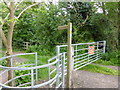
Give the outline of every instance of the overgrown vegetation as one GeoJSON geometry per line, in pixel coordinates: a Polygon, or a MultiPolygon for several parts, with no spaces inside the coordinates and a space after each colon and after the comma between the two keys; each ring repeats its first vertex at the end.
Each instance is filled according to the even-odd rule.
{"type": "Polygon", "coordinates": [[[117,52],[108,52],[104,54],[102,54],[102,59],[95,62],[95,63],[100,64],[107,65],[120,66],[120,60],[119,62],[120,55],[120,51],[115,51],[117,52]]]}
{"type": "MultiPolygon", "coordinates": [[[[15,76],[22,76],[20,75],[30,74],[26,76],[23,76],[15,80],[16,82],[17,87],[19,85],[24,84],[29,82],[31,82],[31,71],[29,70],[15,70],[15,76]]],[[[38,74],[39,72],[38,77],[39,82],[40,81],[47,80],[48,74],[48,68],[40,68],[42,69],[38,69],[38,74]]],[[[22,63],[18,65],[21,65],[30,64],[33,62],[28,62],[26,63],[22,63]]],[[[26,66],[29,67],[34,67],[34,65],[30,66],[26,66]]],[[[36,73],[36,69],[34,69],[34,73],[36,73]]],[[[36,77],[34,77],[34,80],[36,80],[36,77]]],[[[26,67],[25,65],[24,68],[26,67]]],[[[27,86],[26,84],[25,86],[27,86]]],[[[42,64],[41,63],[41,65],[42,65],[42,64]]],[[[35,75],[34,74],[34,76],[35,76],[35,75]]],[[[30,84],[31,84],[32,83],[30,83],[30,84]]]]}
{"type": "Polygon", "coordinates": [[[34,46],[30,46],[26,51],[27,52],[36,52],[41,56],[47,55],[48,56],[55,56],[55,48],[56,50],[55,46],[53,47],[54,46],[42,45],[32,45],[34,46]],[[51,54],[51,52],[52,52],[52,53],[51,54]]]}
{"type": "MultiPolygon", "coordinates": [[[[49,48],[53,48],[55,45],[68,42],[67,41],[67,32],[66,30],[60,31],[56,28],[60,25],[63,25],[69,23],[67,22],[72,22],[73,24],[73,43],[88,42],[91,40],[94,41],[106,40],[107,42],[107,50],[108,52],[115,51],[118,49],[118,29],[119,25],[118,22],[119,6],[119,2],[97,2],[99,3],[93,2],[59,2],[58,4],[54,4],[51,2],[49,3],[40,3],[40,5],[37,5],[29,9],[21,15],[22,16],[18,19],[14,28],[13,41],[13,48],[22,48],[23,42],[28,42],[33,46],[30,48],[33,48],[36,44],[39,48],[39,44],[41,47],[41,45],[45,45],[44,49],[47,46],[49,46],[49,48]],[[98,8],[101,9],[101,12],[98,12],[98,8]],[[111,38],[112,35],[112,40],[111,38]]],[[[2,17],[4,18],[5,16],[8,12],[5,7],[3,3],[1,3],[1,7],[5,9],[0,9],[4,14],[2,17]]],[[[7,28],[6,22],[3,27],[3,30],[7,36],[7,32],[8,26],[7,28]]],[[[25,2],[21,4],[20,7],[26,6],[32,4],[29,2],[25,2]]],[[[16,16],[19,12],[19,11],[15,13],[16,16]]],[[[10,19],[6,20],[9,21],[9,20],[10,19]]]]}

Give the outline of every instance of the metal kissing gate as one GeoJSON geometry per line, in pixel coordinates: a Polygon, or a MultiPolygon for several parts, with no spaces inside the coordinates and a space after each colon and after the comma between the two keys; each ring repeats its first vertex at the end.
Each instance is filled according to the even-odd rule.
{"type": "MultiPolygon", "coordinates": [[[[65,86],[65,76],[67,73],[67,45],[58,45],[60,46],[56,46],[56,51],[57,55],[54,57],[48,60],[48,64],[40,65],[38,65],[38,58],[37,53],[31,53],[17,54],[0,58],[0,62],[2,62],[6,59],[8,58],[12,61],[11,62],[12,67],[7,67],[2,64],[3,65],[0,65],[1,72],[0,73],[0,87],[3,88],[45,88],[43,87],[52,88],[60,88],[60,87],[64,88],[65,86]],[[13,57],[17,57],[22,55],[34,55],[35,57],[35,62],[33,63],[27,64],[29,63],[24,63],[24,65],[16,65],[18,66],[13,65],[14,59],[13,61],[13,57]],[[3,80],[3,76],[8,73],[10,71],[14,72],[14,74],[10,80],[3,80]],[[44,81],[40,79],[43,72],[47,72],[47,76],[49,77],[45,77],[44,81]],[[20,79],[25,80],[27,79],[29,81],[27,81],[16,83],[17,81],[22,80],[20,79]],[[25,72],[20,74],[22,75],[17,75],[16,72],[25,72]],[[9,86],[9,83],[12,83],[12,86],[9,86]]],[[[72,70],[78,70],[83,67],[87,65],[100,59],[102,53],[105,53],[106,41],[100,41],[96,42],[86,43],[72,44],[73,49],[72,53],[73,51],[74,69],[72,70]]]]}

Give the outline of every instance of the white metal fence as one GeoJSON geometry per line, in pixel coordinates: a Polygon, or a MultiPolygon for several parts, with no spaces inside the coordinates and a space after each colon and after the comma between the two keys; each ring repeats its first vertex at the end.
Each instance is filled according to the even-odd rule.
{"type": "MultiPolygon", "coordinates": [[[[62,87],[62,89],[65,85],[65,76],[67,72],[67,45],[58,45],[60,46],[56,46],[56,56],[48,60],[48,64],[42,65],[38,65],[38,58],[37,53],[31,53],[17,54],[9,56],[3,57],[0,59],[0,63],[1,62],[6,59],[9,58],[11,59],[11,66],[13,67],[8,67],[1,65],[0,66],[1,70],[2,68],[2,72],[0,72],[0,76],[5,75],[3,74],[9,71],[14,71],[12,72],[19,71],[29,71],[29,73],[26,73],[19,76],[12,75],[12,79],[9,80],[5,82],[4,83],[0,82],[0,86],[4,87],[5,88],[37,88],[46,87],[50,88],[51,87],[58,88],[62,87]],[[34,55],[35,57],[35,63],[26,64],[18,66],[13,66],[13,62],[12,58],[21,55],[34,55]],[[48,77],[44,82],[40,82],[39,79],[39,75],[42,73],[40,72],[42,68],[47,68],[45,69],[48,73],[48,77]],[[25,76],[29,76],[30,80],[30,82],[21,83],[18,85],[16,85],[15,80],[24,77],[26,77],[25,79],[29,78],[25,76]],[[8,83],[12,83],[12,86],[9,86],[8,83]]],[[[86,43],[72,44],[73,50],[72,52],[74,52],[73,56],[74,62],[74,70],[78,70],[83,67],[95,61],[100,59],[102,53],[105,53],[106,41],[97,41],[99,42],[86,43]],[[91,50],[89,49],[94,49],[92,53],[88,52],[91,50]],[[93,48],[90,47],[92,46],[93,48]]]]}
{"type": "MultiPolygon", "coordinates": [[[[100,59],[101,58],[101,54],[104,53],[105,53],[106,41],[100,41],[96,42],[86,43],[72,44],[74,55],[73,53],[74,61],[74,70],[77,70],[87,65],[100,59]],[[91,49],[90,46],[93,46],[94,47],[94,51],[93,54],[89,54],[89,50],[91,49]]],[[[67,53],[67,45],[60,45],[56,47],[56,50],[57,54],[64,52],[67,53]]]]}

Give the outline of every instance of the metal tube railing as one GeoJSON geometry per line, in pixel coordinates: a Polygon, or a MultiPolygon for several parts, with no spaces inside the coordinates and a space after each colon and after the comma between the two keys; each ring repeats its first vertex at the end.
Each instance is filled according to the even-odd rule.
{"type": "MultiPolygon", "coordinates": [[[[50,80],[46,82],[38,85],[35,85],[34,75],[36,75],[36,81],[39,81],[37,80],[38,78],[37,74],[39,73],[35,72],[34,74],[34,70],[37,71],[37,69],[42,68],[48,67],[57,63],[58,61],[59,63],[59,60],[55,60],[54,62],[44,65],[40,66],[37,66],[37,61],[37,57],[36,57],[35,56],[36,62],[36,64],[31,64],[23,65],[16,67],[10,67],[0,66],[1,68],[6,69],[8,69],[3,72],[5,72],[11,70],[31,70],[31,73],[29,74],[21,75],[14,78],[10,80],[5,83],[4,84],[4,86],[1,82],[0,85],[7,88],[17,88],[15,87],[5,85],[6,84],[16,79],[24,76],[31,75],[31,84],[31,88],[35,88],[39,86],[43,86],[50,83],[54,80],[56,79],[57,75],[51,79],[48,79],[50,80]],[[26,67],[22,68],[22,66],[28,66],[29,65],[36,65],[35,67],[26,67]]],[[[47,61],[51,61],[55,59],[61,55],[63,54],[59,54],[59,55],[52,58],[47,61]]],[[[28,54],[18,54],[16,55],[11,55],[13,56],[26,55],[28,54]]],[[[2,60],[8,58],[6,57],[5,57],[0,60],[2,60]]],[[[30,83],[26,83],[26,84],[19,85],[22,86],[30,83]]],[[[29,88],[30,88],[30,87],[26,87],[29,88]]],[[[10,55],[9,57],[11,57],[10,55]]],[[[25,86],[24,88],[26,88],[25,86]]],[[[29,54],[30,56],[30,53],[29,54]]],[[[37,53],[36,55],[37,56],[37,53]]]]}
{"type": "MultiPolygon", "coordinates": [[[[27,74],[26,74],[15,77],[14,77],[3,84],[1,82],[0,85],[6,88],[32,88],[36,88],[44,86],[49,85],[49,87],[52,87],[52,85],[56,84],[57,85],[53,87],[60,88],[58,87],[64,87],[65,81],[65,76],[67,73],[66,74],[67,69],[65,68],[67,68],[66,63],[67,65],[67,60],[66,56],[67,52],[60,53],[60,48],[65,47],[67,47],[67,45],[60,45],[56,47],[56,49],[57,55],[54,57],[48,60],[48,64],[43,65],[39,66],[38,65],[38,60],[37,53],[30,53],[18,54],[4,57],[0,58],[0,61],[17,56],[24,55],[30,55],[34,54],[35,56],[35,64],[27,64],[14,67],[13,66],[11,67],[0,66],[0,68],[4,69],[6,70],[1,73],[0,74],[1,75],[11,70],[29,70],[32,72],[27,74]],[[38,84],[38,69],[45,68],[47,67],[48,69],[48,81],[44,82],[45,83],[38,84]],[[31,75],[31,82],[24,83],[15,87],[14,87],[14,83],[13,81],[21,77],[27,76],[30,75],[31,75]],[[11,86],[9,86],[5,85],[11,82],[13,82],[13,85],[11,86]],[[28,85],[30,84],[30,86],[24,87],[22,86],[28,85]],[[24,66],[31,66],[29,67],[22,67],[24,66]],[[55,74],[54,77],[51,75],[55,74]],[[50,67],[53,66],[52,68],[50,67]],[[32,66],[33,65],[35,66],[32,66]],[[55,65],[57,66],[54,66],[55,65]],[[55,72],[57,73],[54,73],[55,72]]],[[[96,61],[101,58],[101,54],[104,53],[105,53],[106,41],[98,41],[100,42],[83,43],[76,44],[72,44],[73,47],[74,45],[75,50],[73,51],[75,54],[74,58],[74,70],[77,70],[91,63],[96,61]],[[94,50],[94,54],[90,54],[87,52],[88,53],[78,54],[82,51],[90,49],[89,46],[90,44],[90,46],[93,45],[95,46],[93,47],[97,50],[94,50]],[[81,45],[86,45],[88,46],[86,49],[86,47],[79,49],[78,45],[79,46],[81,45]],[[99,43],[103,43],[103,48],[99,49],[99,43]]],[[[11,64],[12,66],[12,63],[11,64]]]]}

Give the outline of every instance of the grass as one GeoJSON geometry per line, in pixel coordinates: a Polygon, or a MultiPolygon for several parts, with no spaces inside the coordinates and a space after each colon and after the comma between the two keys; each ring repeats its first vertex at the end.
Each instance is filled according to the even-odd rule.
{"type": "Polygon", "coordinates": [[[90,64],[78,70],[83,70],[93,72],[100,73],[108,75],[118,75],[119,74],[120,76],[120,72],[119,72],[116,70],[115,70],[105,67],[97,65],[90,64]]]}
{"type": "MultiPolygon", "coordinates": [[[[44,68],[42,68],[38,69],[38,78],[39,82],[43,82],[41,81],[49,79],[48,78],[48,67],[44,68]]],[[[18,85],[26,83],[31,81],[31,76],[26,76],[16,79],[16,83],[17,81],[16,85],[18,85]],[[27,79],[26,80],[26,78],[27,78],[27,79]]],[[[34,57],[32,54],[31,56],[29,55],[25,56],[19,56],[19,57],[27,59],[29,59],[28,62],[21,63],[18,65],[30,64],[34,62],[34,57]]],[[[31,72],[30,70],[16,70],[16,75],[18,76],[23,75],[28,73],[32,73],[31,72]]],[[[51,58],[49,56],[47,57],[43,56],[39,56],[40,58],[39,59],[39,63],[38,61],[39,65],[43,65],[44,64],[40,62],[43,61],[41,62],[47,63],[48,58],[51,58]],[[40,60],[41,60],[42,61],[40,61],[40,60]]],[[[35,74],[35,69],[34,72],[35,74]]],[[[29,67],[28,65],[27,67],[29,67]]],[[[34,78],[35,78],[35,77],[34,76],[34,78]]]]}
{"type": "Polygon", "coordinates": [[[116,60],[112,59],[108,61],[100,59],[101,60],[99,60],[95,62],[96,64],[109,65],[116,66],[120,66],[120,62],[119,64],[118,60],[116,60]]]}
{"type": "MultiPolygon", "coordinates": [[[[42,56],[38,55],[38,64],[46,64],[48,60],[49,59],[53,56],[42,56]]],[[[27,59],[27,62],[34,63],[35,61],[35,55],[23,55],[21,56],[17,56],[21,58],[27,59]]]]}
{"type": "MultiPolygon", "coordinates": [[[[48,76],[48,67],[44,68],[42,68],[38,69],[38,70],[39,75],[38,73],[39,81],[46,80],[48,76]]],[[[18,57],[26,59],[27,60],[23,63],[20,64],[24,65],[22,64],[28,64],[35,63],[35,55],[21,55],[23,56],[18,56],[18,57]]],[[[47,61],[53,56],[42,56],[38,55],[38,65],[41,65],[49,63],[47,61]]],[[[21,83],[27,82],[23,80],[22,81],[21,83]]],[[[26,73],[26,71],[23,71],[23,73],[26,73]]],[[[19,78],[18,80],[20,80],[19,78]]],[[[20,74],[20,73],[19,72],[19,74],[20,74]]],[[[21,74],[22,76],[22,73],[21,74]]]]}
{"type": "MultiPolygon", "coordinates": [[[[110,75],[118,75],[118,71],[116,70],[111,69],[106,67],[104,67],[97,65],[90,64],[80,69],[81,70],[83,70],[93,72],[105,74],[110,75]]],[[[52,57],[50,56],[38,56],[39,61],[38,59],[40,65],[44,64],[46,64],[48,59],[52,57]],[[42,63],[43,64],[41,64],[41,63],[42,63]]],[[[28,55],[24,56],[19,56],[22,58],[29,59],[30,62],[33,62],[34,58],[34,55],[28,55]]],[[[41,69],[41,76],[45,76],[43,77],[41,78],[44,79],[48,73],[47,71],[46,73],[46,69],[41,69]],[[44,70],[45,70],[45,71],[44,72],[44,70]]],[[[100,64],[103,63],[102,64],[106,65],[107,63],[110,64],[112,64],[108,61],[99,60],[94,63],[98,63],[100,64]],[[105,64],[105,62],[106,62],[106,63],[105,64]],[[100,63],[100,62],[101,62],[101,63],[100,63]]]]}

